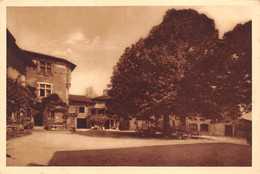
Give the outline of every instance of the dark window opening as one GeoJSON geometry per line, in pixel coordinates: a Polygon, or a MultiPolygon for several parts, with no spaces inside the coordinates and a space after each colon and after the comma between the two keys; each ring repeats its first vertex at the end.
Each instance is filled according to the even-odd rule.
{"type": "Polygon", "coordinates": [[[96,110],[94,109],[91,110],[92,115],[95,115],[96,114],[96,110]]]}
{"type": "Polygon", "coordinates": [[[79,107],[79,113],[85,113],[85,107],[79,107]]]}
{"type": "Polygon", "coordinates": [[[99,115],[104,114],[104,109],[100,109],[102,110],[98,110],[98,113],[99,115]]]}
{"type": "Polygon", "coordinates": [[[46,97],[45,96],[45,90],[44,89],[40,89],[40,96],[46,97]]]}

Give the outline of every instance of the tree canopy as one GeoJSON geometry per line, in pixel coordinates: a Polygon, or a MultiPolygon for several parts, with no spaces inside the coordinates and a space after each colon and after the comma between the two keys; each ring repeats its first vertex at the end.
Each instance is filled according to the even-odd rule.
{"type": "Polygon", "coordinates": [[[113,76],[111,77],[112,89],[108,91],[112,99],[109,106],[110,112],[115,115],[126,118],[133,116],[141,118],[148,119],[153,115],[158,117],[163,116],[165,121],[164,128],[169,127],[169,115],[175,115],[183,118],[191,114],[200,114],[205,117],[214,118],[220,118],[224,112],[235,114],[240,113],[241,109],[250,110],[251,94],[250,84],[251,80],[251,36],[250,23],[243,25],[239,25],[231,32],[225,34],[224,39],[220,40],[213,20],[202,14],[200,14],[194,10],[177,10],[173,9],[167,11],[161,24],[152,28],[152,29],[146,38],[142,38],[130,48],[127,48],[114,69],[113,76]]]}

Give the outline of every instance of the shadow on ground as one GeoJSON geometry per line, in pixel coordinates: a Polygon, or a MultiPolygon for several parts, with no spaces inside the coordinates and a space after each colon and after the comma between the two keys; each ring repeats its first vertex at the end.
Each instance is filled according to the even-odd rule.
{"type": "Polygon", "coordinates": [[[226,143],[211,143],[209,144],[196,144],[174,145],[139,147],[123,148],[111,149],[89,150],[67,151],[57,151],[49,162],[49,166],[251,166],[252,160],[252,153],[251,146],[241,145],[226,143]]]}
{"type": "Polygon", "coordinates": [[[76,134],[92,137],[103,137],[116,138],[114,137],[119,138],[132,138],[130,137],[135,138],[162,138],[162,135],[159,134],[154,137],[141,137],[135,132],[129,132],[125,131],[127,132],[121,131],[113,131],[97,130],[90,130],[86,131],[82,131],[74,132],[76,134]]]}
{"type": "MultiPolygon", "coordinates": [[[[114,131],[96,130],[87,130],[89,131],[84,131],[72,132],[75,134],[82,135],[90,137],[99,137],[116,138],[130,138],[147,139],[177,139],[173,137],[171,138],[166,138],[161,134],[157,134],[151,137],[145,136],[146,137],[141,136],[135,132],[114,131]]],[[[190,138],[195,139],[207,139],[209,138],[204,138],[197,136],[193,136],[190,138]]]]}
{"type": "Polygon", "coordinates": [[[32,163],[31,163],[26,166],[44,166],[44,165],[32,163]]]}

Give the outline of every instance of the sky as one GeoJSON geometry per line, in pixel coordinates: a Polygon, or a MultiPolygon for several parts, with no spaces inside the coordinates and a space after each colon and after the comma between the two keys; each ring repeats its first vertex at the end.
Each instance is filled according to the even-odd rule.
{"type": "Polygon", "coordinates": [[[153,26],[160,24],[166,11],[173,8],[178,9],[184,9],[191,8],[205,14],[210,18],[214,19],[216,27],[219,31],[220,38],[226,32],[231,30],[239,23],[244,23],[252,19],[252,14],[251,6],[179,6],[143,7],[145,6],[133,7],[101,7],[7,7],[7,27],[15,38],[18,46],[22,49],[37,52],[66,59],[71,62],[77,65],[72,74],[72,85],[70,89],[70,94],[84,95],[86,88],[92,87],[98,95],[102,95],[103,91],[110,82],[110,77],[112,76],[113,68],[116,64],[126,48],[137,42],[140,37],[146,37],[153,26]]]}

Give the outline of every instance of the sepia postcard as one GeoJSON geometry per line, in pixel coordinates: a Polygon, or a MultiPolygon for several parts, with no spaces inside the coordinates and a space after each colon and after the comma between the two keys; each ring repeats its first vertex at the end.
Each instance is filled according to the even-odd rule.
{"type": "Polygon", "coordinates": [[[1,0],[0,4],[1,18],[1,52],[1,111],[1,162],[0,173],[6,174],[19,172],[24,173],[157,173],[260,173],[259,156],[259,98],[258,88],[259,84],[260,8],[260,1],[182,1],[113,1],[108,2],[98,1],[41,1],[1,0]]]}

